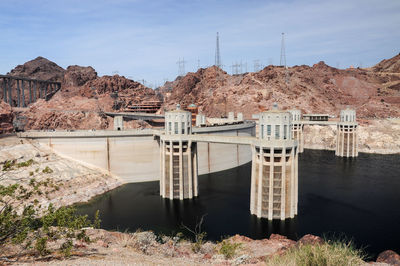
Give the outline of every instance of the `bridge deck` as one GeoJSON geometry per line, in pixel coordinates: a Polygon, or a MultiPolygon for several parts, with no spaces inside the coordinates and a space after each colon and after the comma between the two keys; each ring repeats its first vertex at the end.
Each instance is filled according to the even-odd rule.
{"type": "Polygon", "coordinates": [[[126,112],[122,112],[118,113],[114,112],[105,112],[106,115],[114,117],[115,116],[122,116],[128,118],[140,120],[146,120],[163,119],[165,118],[164,115],[160,114],[147,113],[141,112],[131,112],[133,113],[126,112]]]}
{"type": "Polygon", "coordinates": [[[301,120],[301,123],[304,125],[319,125],[323,126],[330,125],[335,125],[335,126],[339,123],[336,121],[315,121],[301,120]]]}
{"type": "Polygon", "coordinates": [[[141,130],[126,130],[122,131],[104,130],[94,130],[96,131],[88,130],[64,131],[33,131],[21,132],[16,135],[21,138],[74,138],[89,137],[87,138],[94,137],[115,137],[138,136],[145,136],[158,135],[160,134],[159,130],[149,129],[143,129],[141,130]]]}

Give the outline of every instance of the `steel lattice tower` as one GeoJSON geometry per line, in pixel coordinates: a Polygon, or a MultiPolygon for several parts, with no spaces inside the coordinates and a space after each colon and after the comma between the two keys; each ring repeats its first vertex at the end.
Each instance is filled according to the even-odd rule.
{"type": "Polygon", "coordinates": [[[280,66],[282,66],[286,67],[286,59],[285,48],[284,33],[282,33],[281,49],[280,62],[280,66]]]}
{"type": "Polygon", "coordinates": [[[185,62],[186,62],[183,57],[182,61],[179,57],[179,60],[177,62],[179,71],[178,69],[178,75],[180,76],[184,76],[186,72],[185,71],[185,62]]]}
{"type": "Polygon", "coordinates": [[[281,50],[280,62],[280,66],[283,66],[285,70],[285,81],[287,86],[289,85],[290,79],[289,73],[288,70],[286,63],[286,59],[285,44],[284,33],[282,33],[281,50]]]}
{"type": "Polygon", "coordinates": [[[217,32],[216,40],[216,44],[215,59],[215,66],[216,66],[220,68],[222,67],[221,59],[220,55],[219,40],[219,33],[217,32]]]}

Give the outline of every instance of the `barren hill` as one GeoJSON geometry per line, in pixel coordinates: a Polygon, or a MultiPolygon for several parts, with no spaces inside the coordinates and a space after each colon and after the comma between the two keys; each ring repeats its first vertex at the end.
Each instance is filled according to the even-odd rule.
{"type": "MultiPolygon", "coordinates": [[[[282,109],[300,108],[304,113],[328,113],[336,116],[341,109],[349,105],[357,109],[358,116],[366,118],[400,116],[400,90],[399,86],[400,77],[396,74],[382,73],[384,68],[372,68],[375,70],[365,69],[351,69],[341,70],[328,66],[323,61],[310,67],[306,65],[289,67],[286,72],[283,67],[275,66],[268,66],[259,72],[236,75],[230,75],[215,66],[204,69],[200,69],[195,73],[190,73],[172,83],[172,90],[161,88],[165,92],[165,107],[171,108],[178,103],[185,106],[191,103],[197,104],[200,110],[208,116],[221,116],[230,111],[241,112],[248,118],[254,113],[270,108],[273,102],[277,102],[282,109]]],[[[390,67],[400,63],[400,56],[390,59],[390,67]]]]}
{"type": "Polygon", "coordinates": [[[39,56],[36,58],[27,62],[22,65],[17,66],[7,74],[14,76],[30,78],[35,79],[55,81],[62,82],[64,77],[65,70],[59,66],[55,63],[45,58],[39,56]]]}
{"type": "Polygon", "coordinates": [[[374,72],[383,72],[396,73],[400,73],[400,52],[398,55],[393,57],[393,58],[383,60],[372,68],[374,72]]]}
{"type": "MultiPolygon", "coordinates": [[[[137,82],[118,75],[98,77],[96,72],[92,67],[70,66],[65,70],[56,64],[42,57],[38,57],[10,71],[10,75],[37,79],[57,81],[62,82],[62,89],[55,94],[49,101],[41,100],[29,105],[27,109],[16,110],[12,113],[5,103],[1,111],[8,117],[13,115],[25,122],[25,129],[107,129],[113,126],[111,118],[104,115],[104,111],[118,111],[133,103],[138,103],[144,100],[156,100],[158,98],[153,90],[137,82]]],[[[138,127],[149,126],[145,123],[133,121],[126,124],[129,127],[138,127]]],[[[12,126],[8,120],[6,128],[5,124],[2,128],[12,129],[12,126]]]]}

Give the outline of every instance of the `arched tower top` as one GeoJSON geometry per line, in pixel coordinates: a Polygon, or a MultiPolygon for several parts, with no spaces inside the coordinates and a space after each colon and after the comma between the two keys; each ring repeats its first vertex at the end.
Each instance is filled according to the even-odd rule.
{"type": "Polygon", "coordinates": [[[356,111],[353,109],[347,108],[345,109],[340,111],[340,122],[356,122],[356,111]]]}
{"type": "Polygon", "coordinates": [[[273,109],[265,112],[262,112],[259,117],[259,139],[272,140],[282,140],[291,139],[291,114],[287,111],[279,110],[275,104],[273,109]]]}
{"type": "Polygon", "coordinates": [[[297,122],[301,120],[301,110],[295,109],[291,110],[287,110],[290,112],[291,116],[292,123],[293,122],[297,122]]]}
{"type": "Polygon", "coordinates": [[[170,111],[165,112],[165,134],[168,135],[184,135],[191,134],[192,130],[192,126],[191,124],[192,120],[192,116],[191,112],[185,111],[180,109],[180,105],[178,104],[176,110],[170,111]]]}

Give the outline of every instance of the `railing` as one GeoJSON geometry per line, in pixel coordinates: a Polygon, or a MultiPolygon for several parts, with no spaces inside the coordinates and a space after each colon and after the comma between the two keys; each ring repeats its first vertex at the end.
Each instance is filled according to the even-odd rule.
{"type": "Polygon", "coordinates": [[[54,94],[56,92],[61,89],[61,83],[59,82],[40,80],[21,77],[12,76],[8,75],[0,75],[0,86],[2,89],[2,99],[13,107],[25,107],[30,104],[34,102],[39,98],[47,100],[51,98],[54,94]],[[13,90],[16,94],[16,100],[14,100],[13,95],[13,90]],[[23,86],[27,82],[28,87],[23,86]],[[27,91],[29,95],[25,95],[27,91]]]}

